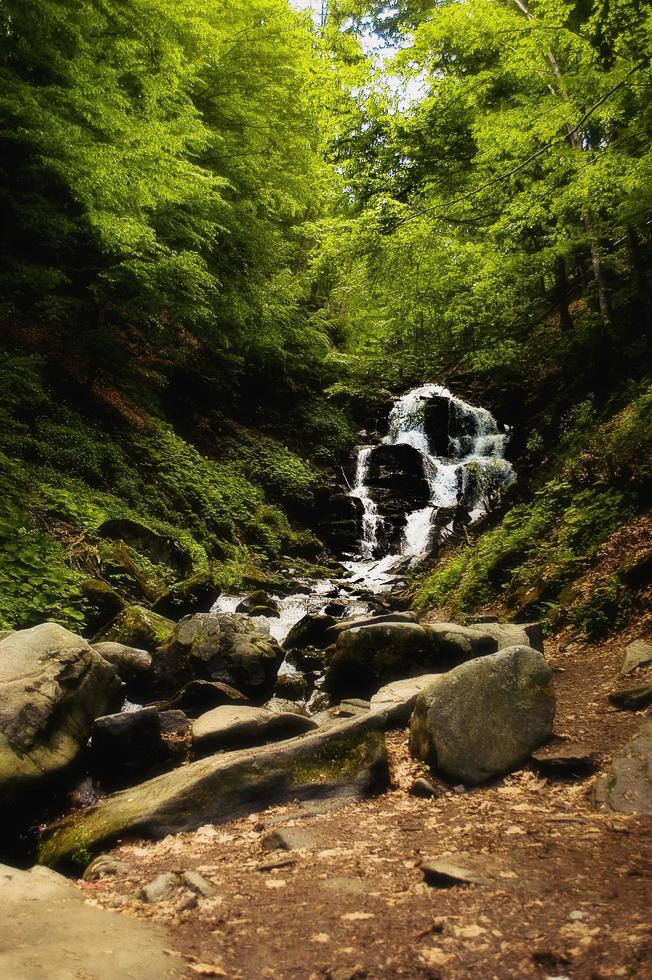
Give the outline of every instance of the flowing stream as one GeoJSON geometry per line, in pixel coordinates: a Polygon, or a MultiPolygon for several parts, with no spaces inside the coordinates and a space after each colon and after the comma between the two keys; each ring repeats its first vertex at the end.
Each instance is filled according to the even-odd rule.
{"type": "MultiPolygon", "coordinates": [[[[361,532],[357,554],[342,562],[349,575],[340,579],[298,581],[306,590],[305,594],[272,595],[279,608],[279,618],[255,617],[260,628],[282,642],[292,627],[306,614],[323,612],[331,602],[338,601],[345,605],[347,617],[369,612],[369,594],[385,592],[399,581],[402,573],[429,553],[432,547],[432,532],[441,511],[445,522],[438,521],[440,530],[449,532],[458,489],[465,494],[472,520],[476,520],[486,511],[489,497],[515,480],[513,468],[504,455],[509,432],[501,431],[490,411],[469,404],[439,385],[426,384],[407,393],[395,402],[390,412],[388,433],[381,444],[388,446],[408,445],[419,453],[429,494],[427,505],[405,512],[405,523],[398,551],[382,555],[381,536],[385,519],[367,478],[377,443],[358,447],[354,480],[350,495],[359,499],[362,506],[361,532]],[[436,399],[440,407],[440,431],[434,434],[426,416],[436,399]],[[438,455],[434,448],[435,440],[444,452],[438,455]],[[444,412],[446,416],[446,431],[441,431],[444,412]]],[[[215,612],[233,612],[243,596],[221,595],[214,607],[215,612]]],[[[292,670],[285,664],[282,670],[292,670]]]]}

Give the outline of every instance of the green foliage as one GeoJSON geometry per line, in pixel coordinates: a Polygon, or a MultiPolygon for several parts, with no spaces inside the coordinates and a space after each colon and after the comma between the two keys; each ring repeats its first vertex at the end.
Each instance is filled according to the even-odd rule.
{"type": "Polygon", "coordinates": [[[632,605],[631,595],[622,583],[614,576],[595,587],[588,598],[571,611],[570,618],[571,622],[583,631],[591,642],[595,642],[604,638],[615,629],[625,624],[632,605]]]}

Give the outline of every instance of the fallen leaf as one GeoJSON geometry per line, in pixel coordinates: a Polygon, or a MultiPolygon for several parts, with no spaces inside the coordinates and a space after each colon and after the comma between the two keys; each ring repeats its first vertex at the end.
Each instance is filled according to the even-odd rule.
{"type": "Polygon", "coordinates": [[[330,942],[331,937],[325,933],[319,933],[310,937],[310,941],[316,943],[324,944],[330,942]]]}
{"type": "Polygon", "coordinates": [[[431,947],[425,949],[420,952],[420,959],[428,966],[442,966],[449,962],[453,957],[453,953],[447,953],[442,949],[438,947],[431,947]]]}
{"type": "Polygon", "coordinates": [[[217,964],[195,963],[188,966],[189,970],[200,975],[209,976],[218,976],[225,977],[229,975],[217,964]]]}

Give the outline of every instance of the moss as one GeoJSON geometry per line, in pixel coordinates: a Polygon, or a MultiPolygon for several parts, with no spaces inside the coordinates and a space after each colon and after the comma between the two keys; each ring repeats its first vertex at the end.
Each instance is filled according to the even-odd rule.
{"type": "Polygon", "coordinates": [[[152,611],[137,605],[131,605],[123,609],[113,621],[99,634],[93,638],[95,642],[112,641],[139,648],[151,649],[161,645],[169,638],[175,626],[174,622],[152,611]]]}

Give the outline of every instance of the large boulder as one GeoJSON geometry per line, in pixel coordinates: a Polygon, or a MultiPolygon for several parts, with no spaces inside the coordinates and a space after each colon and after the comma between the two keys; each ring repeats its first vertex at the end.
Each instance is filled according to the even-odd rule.
{"type": "Polygon", "coordinates": [[[316,729],[318,725],[309,718],[295,713],[285,712],[273,712],[260,707],[224,705],[202,715],[192,724],[193,745],[201,754],[218,749],[231,748],[243,748],[292,737],[316,729]]]}
{"type": "Polygon", "coordinates": [[[210,756],[150,780],[136,787],[110,795],[92,806],[69,816],[49,827],[44,833],[39,854],[40,862],[57,868],[88,863],[93,855],[120,837],[129,836],[161,837],[208,823],[217,823],[291,799],[326,798],[356,799],[384,791],[388,784],[388,765],[383,733],[387,718],[380,713],[347,721],[273,745],[210,756]]]}
{"type": "Polygon", "coordinates": [[[154,774],[170,757],[163,740],[159,712],[155,707],[146,707],[139,710],[108,715],[97,718],[92,728],[90,762],[93,774],[114,787],[128,785],[148,774],[154,774]]]}
{"type": "Polygon", "coordinates": [[[436,679],[434,683],[418,695],[410,726],[410,749],[413,756],[424,762],[433,770],[456,782],[474,785],[510,771],[528,758],[531,752],[550,738],[555,714],[555,704],[551,670],[540,652],[524,646],[515,646],[461,665],[436,679]]]}
{"type": "Polygon", "coordinates": [[[242,600],[237,606],[235,612],[245,614],[251,616],[264,616],[270,618],[278,618],[280,614],[278,602],[269,596],[265,590],[261,589],[251,593],[242,600]]]}
{"type": "Polygon", "coordinates": [[[115,541],[121,541],[156,564],[166,565],[176,571],[180,578],[186,578],[192,574],[192,560],[188,551],[173,537],[160,534],[146,525],[128,518],[106,520],[97,530],[98,536],[115,541]]]}
{"type": "Polygon", "coordinates": [[[144,649],[151,652],[168,639],[174,628],[174,622],[144,607],[134,604],[126,607],[99,633],[94,636],[91,642],[95,645],[105,642],[113,642],[140,649],[144,649]]]}
{"type": "Polygon", "coordinates": [[[328,663],[324,689],[338,699],[352,696],[369,698],[383,685],[393,681],[429,673],[438,673],[467,660],[494,652],[497,648],[497,641],[487,634],[452,624],[433,624],[423,625],[407,622],[381,622],[347,629],[339,633],[336,643],[327,653],[328,663]]]}
{"type": "Polygon", "coordinates": [[[641,813],[652,814],[652,719],[647,719],[635,737],[627,743],[616,755],[609,771],[598,779],[594,787],[593,800],[596,808],[626,813],[641,813]]]}
{"type": "Polygon", "coordinates": [[[375,711],[382,711],[386,713],[391,723],[404,724],[408,722],[415,706],[418,695],[438,680],[440,674],[427,674],[420,676],[392,682],[384,686],[371,697],[370,710],[375,711]]]}
{"type": "Polygon", "coordinates": [[[288,651],[297,650],[303,650],[310,647],[321,651],[334,640],[329,631],[338,622],[334,616],[321,613],[306,613],[290,630],[283,642],[284,649],[288,651]]]}
{"type": "Polygon", "coordinates": [[[483,622],[470,624],[470,628],[495,638],[497,642],[499,650],[510,646],[523,645],[544,652],[542,628],[540,624],[535,622],[531,623],[516,624],[512,623],[504,624],[496,622],[483,622]]]}
{"type": "Polygon", "coordinates": [[[158,704],[159,709],[165,710],[169,709],[182,710],[193,718],[213,708],[226,704],[246,703],[246,697],[232,686],[218,682],[195,679],[186,684],[176,696],[170,700],[158,704]]]}
{"type": "Polygon", "coordinates": [[[406,522],[407,513],[426,506],[430,498],[430,488],[424,472],[423,457],[417,449],[407,444],[380,444],[372,449],[367,458],[367,467],[365,481],[370,497],[376,502],[381,521],[378,555],[400,550],[401,541],[406,522]]]}
{"type": "Polygon", "coordinates": [[[218,681],[232,686],[254,700],[263,701],[270,697],[284,655],[276,640],[262,633],[249,617],[233,613],[224,613],[217,615],[201,614],[185,617],[177,624],[168,640],[157,652],[153,665],[163,686],[182,683],[194,678],[218,681]]]}
{"type": "Polygon", "coordinates": [[[0,864],[0,918],[2,922],[2,940],[0,944],[0,974],[8,980],[70,980],[77,977],[98,980],[159,980],[181,976],[184,971],[180,960],[170,956],[171,939],[162,929],[123,915],[89,905],[80,889],[67,879],[46,868],[34,867],[29,872],[0,864]]]}
{"type": "Polygon", "coordinates": [[[105,712],[116,698],[121,686],[115,670],[83,639],[57,624],[48,623],[13,633],[0,642],[0,787],[5,801],[37,787],[66,769],[75,759],[87,741],[94,719],[105,712]]]}

